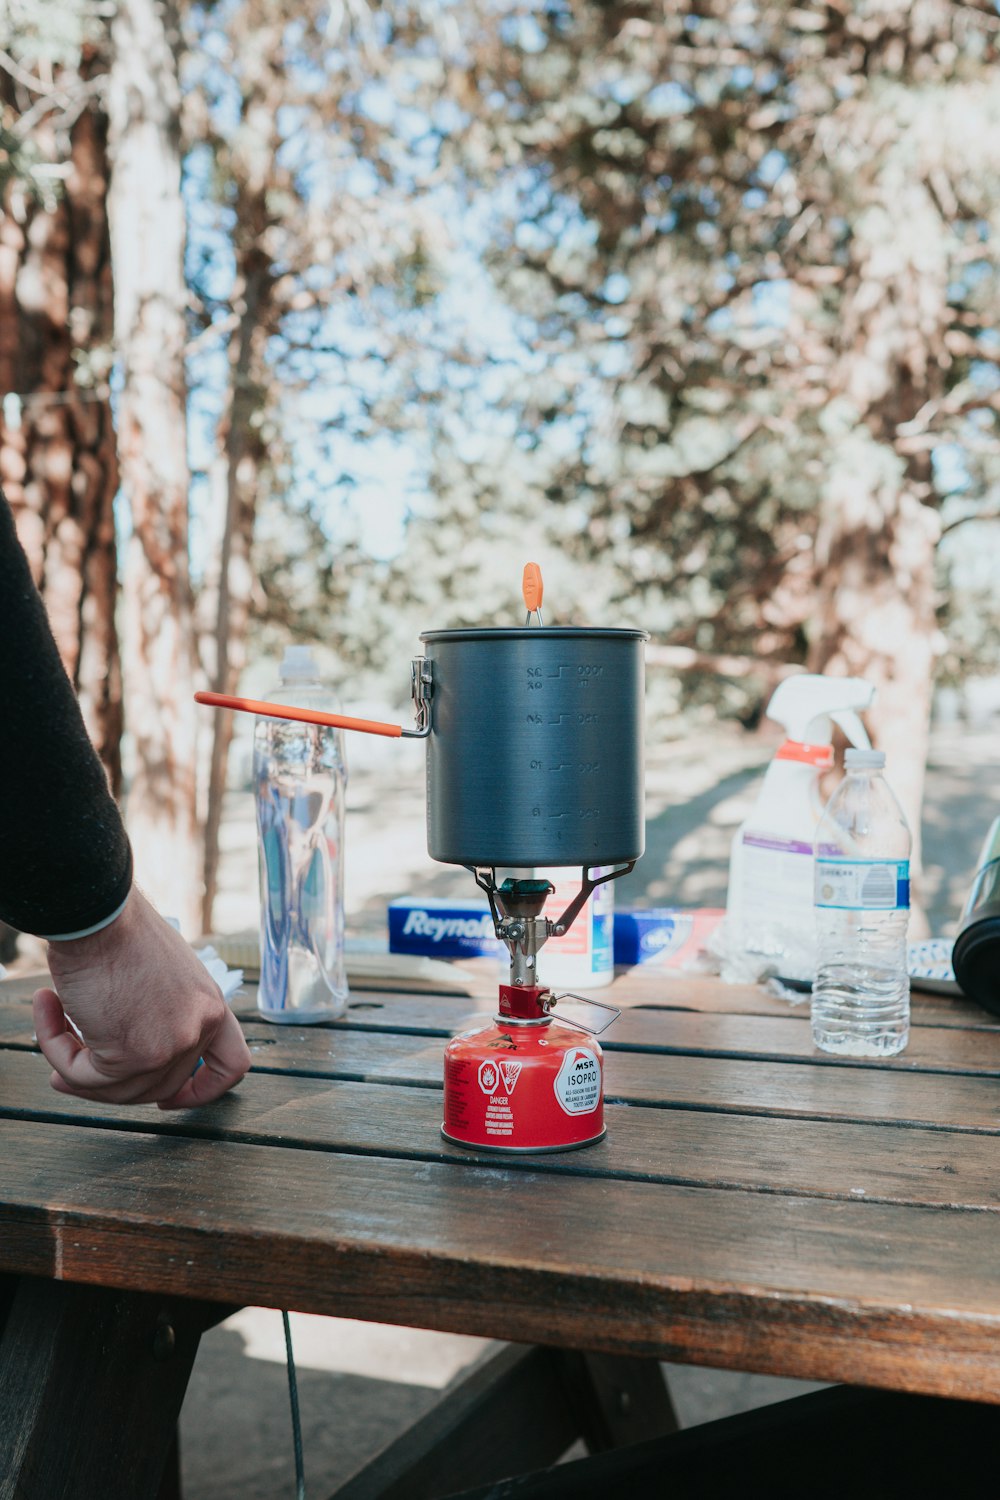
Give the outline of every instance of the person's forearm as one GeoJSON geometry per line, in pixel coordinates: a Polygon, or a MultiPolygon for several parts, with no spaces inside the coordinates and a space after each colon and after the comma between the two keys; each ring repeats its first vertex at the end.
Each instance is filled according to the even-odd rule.
{"type": "Polygon", "coordinates": [[[87,735],[76,697],[64,670],[43,607],[18,540],[9,506],[0,494],[0,920],[22,931],[58,938],[85,933],[114,918],[127,897],[132,881],[131,852],[118,809],[109,791],[104,771],[87,735]]]}

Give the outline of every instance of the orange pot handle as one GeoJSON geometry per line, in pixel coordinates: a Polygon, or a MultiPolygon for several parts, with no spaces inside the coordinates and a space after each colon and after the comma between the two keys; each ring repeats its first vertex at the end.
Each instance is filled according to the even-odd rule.
{"type": "Polygon", "coordinates": [[[319,710],[301,708],[200,690],[193,695],[198,703],[210,706],[255,714],[267,717],[310,723],[356,731],[388,737],[402,737],[403,731],[402,726],[324,712],[319,710]]]}

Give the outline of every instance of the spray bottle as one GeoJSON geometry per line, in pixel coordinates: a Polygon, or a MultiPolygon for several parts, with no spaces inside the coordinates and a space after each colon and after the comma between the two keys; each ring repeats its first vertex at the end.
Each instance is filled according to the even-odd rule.
{"type": "Polygon", "coordinates": [[[810,984],[815,974],[815,941],[813,895],[813,846],[815,829],[824,806],[819,784],[823,772],[833,766],[832,725],[836,723],[855,747],[870,748],[870,740],[857,712],[871,705],[875,688],[861,678],[803,675],[788,677],[778,687],[769,702],[766,715],[784,726],[787,735],[767,770],[753,810],[737,831],[732,843],[722,977],[732,982],[751,981],[773,974],[797,983],[810,984]]]}

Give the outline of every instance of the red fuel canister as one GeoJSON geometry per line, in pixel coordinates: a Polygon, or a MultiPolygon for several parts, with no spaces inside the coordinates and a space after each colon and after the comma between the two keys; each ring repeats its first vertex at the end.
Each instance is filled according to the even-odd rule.
{"type": "Polygon", "coordinates": [[[500,1013],[489,1026],[452,1039],[445,1050],[443,1135],[458,1144],[500,1152],[558,1151],[592,1143],[604,1136],[602,1051],[596,1040],[576,1028],[553,1021],[546,1011],[551,1002],[548,990],[537,987],[500,986],[500,1013]]]}

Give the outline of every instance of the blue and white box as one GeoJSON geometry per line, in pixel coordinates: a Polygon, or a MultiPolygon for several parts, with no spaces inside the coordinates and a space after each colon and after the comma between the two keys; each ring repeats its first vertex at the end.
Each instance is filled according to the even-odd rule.
{"type": "MultiPolygon", "coordinates": [[[[488,957],[509,961],[509,952],[496,936],[488,904],[474,900],[398,898],[388,905],[389,952],[449,959],[488,957]]],[[[721,909],[651,909],[616,910],[613,920],[614,963],[619,966],[648,965],[652,967],[684,969],[697,961],[709,936],[725,914],[721,909]]],[[[606,944],[610,937],[611,917],[609,912],[599,940],[606,944]]]]}
{"type": "Polygon", "coordinates": [[[724,910],[712,908],[684,909],[653,908],[616,911],[614,926],[614,958],[617,966],[649,965],[658,967],[682,969],[698,960],[711,933],[724,916],[724,910]]]}
{"type": "Polygon", "coordinates": [[[509,956],[505,945],[496,937],[489,906],[482,902],[437,899],[398,898],[388,905],[389,951],[444,959],[509,956]]]}

